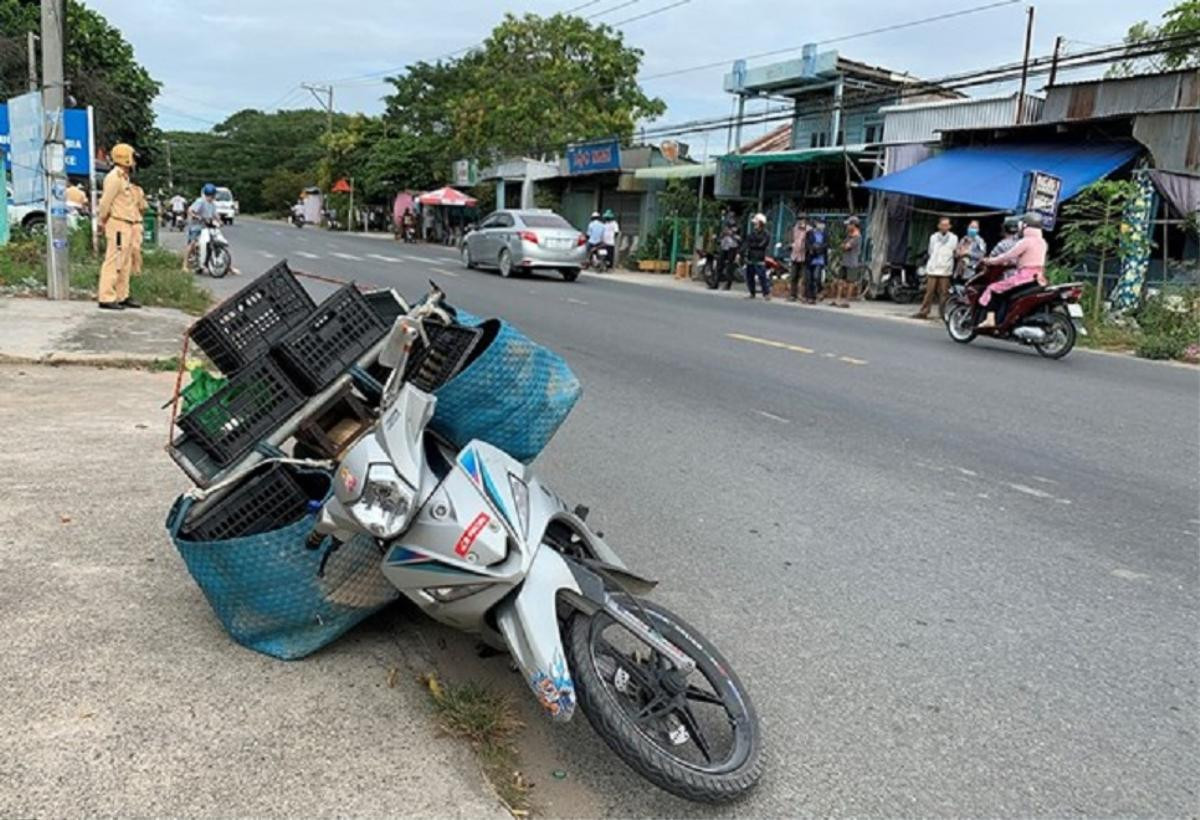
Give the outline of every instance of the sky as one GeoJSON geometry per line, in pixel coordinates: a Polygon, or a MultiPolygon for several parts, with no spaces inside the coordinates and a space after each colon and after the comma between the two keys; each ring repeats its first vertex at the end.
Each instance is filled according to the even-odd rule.
{"type": "MultiPolygon", "coordinates": [[[[731,98],[721,90],[722,78],[735,58],[778,49],[797,49],[775,57],[749,60],[751,66],[798,57],[801,44],[826,41],[981,6],[997,0],[927,0],[803,3],[795,0],[532,0],[497,3],[492,0],[444,0],[440,3],[399,0],[203,0],[84,0],[123,32],[139,60],[164,87],[156,106],[160,128],[203,131],[242,108],[316,107],[316,101],[299,83],[333,83],[337,111],[379,113],[387,88],[381,77],[417,60],[435,60],[481,42],[506,11],[547,15],[570,10],[616,26],[629,44],[644,50],[643,89],[668,103],[661,125],[730,114],[731,98]],[[650,76],[720,60],[721,66],[658,79],[650,76]]],[[[1028,4],[1012,1],[995,8],[820,46],[856,60],[930,78],[1021,60],[1028,4]]],[[[1064,36],[1066,53],[1120,41],[1129,25],[1139,19],[1158,20],[1172,0],[1047,0],[1037,3],[1032,54],[1050,54],[1057,36],[1064,36]]],[[[681,137],[701,153],[704,136],[681,137]]],[[[709,135],[710,140],[724,149],[725,133],[709,135]]],[[[971,89],[972,96],[1011,89],[971,89]]],[[[761,109],[765,102],[751,101],[747,112],[761,109]]]]}

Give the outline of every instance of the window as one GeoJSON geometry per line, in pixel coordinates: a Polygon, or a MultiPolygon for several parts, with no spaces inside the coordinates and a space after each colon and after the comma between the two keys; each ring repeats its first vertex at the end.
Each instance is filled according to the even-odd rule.
{"type": "Polygon", "coordinates": [[[513,227],[514,219],[512,215],[508,213],[498,213],[495,217],[495,224],[490,227],[505,228],[513,227]]]}
{"type": "Polygon", "coordinates": [[[570,230],[575,230],[566,220],[556,214],[530,214],[526,213],[521,215],[521,219],[524,224],[531,228],[561,229],[570,230]]]}

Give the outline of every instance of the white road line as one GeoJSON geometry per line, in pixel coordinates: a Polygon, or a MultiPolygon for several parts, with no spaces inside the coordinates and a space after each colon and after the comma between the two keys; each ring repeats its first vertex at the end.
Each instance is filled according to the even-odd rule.
{"type": "Polygon", "coordinates": [[[362,257],[351,254],[335,251],[329,255],[350,261],[364,261],[362,257]]]}
{"type": "Polygon", "coordinates": [[[260,249],[256,252],[264,257],[269,258],[274,258],[275,255],[273,253],[260,249]]]}
{"type": "Polygon", "coordinates": [[[1035,497],[1045,499],[1052,499],[1055,497],[1051,494],[1025,485],[1014,483],[1008,483],[1007,486],[1016,491],[1035,497]]]}
{"type": "Polygon", "coordinates": [[[429,258],[410,255],[404,255],[403,258],[407,260],[424,264],[428,264],[436,261],[436,260],[429,258]]]}
{"type": "Polygon", "coordinates": [[[760,415],[769,419],[782,423],[790,423],[788,419],[762,410],[756,410],[755,412],[760,415]]]}
{"type": "Polygon", "coordinates": [[[316,259],[320,258],[319,255],[310,252],[304,251],[295,251],[296,255],[304,258],[311,259],[316,259]]]}
{"type": "Polygon", "coordinates": [[[379,254],[367,254],[366,256],[369,258],[392,263],[398,263],[402,261],[400,258],[396,257],[379,254]]]}
{"type": "Polygon", "coordinates": [[[456,272],[451,271],[441,268],[432,267],[428,269],[432,272],[441,274],[446,275],[452,277],[457,277],[460,275],[456,272]]]}
{"type": "Polygon", "coordinates": [[[586,301],[570,297],[566,298],[566,302],[573,304],[582,305],[587,305],[588,303],[586,301]]]}

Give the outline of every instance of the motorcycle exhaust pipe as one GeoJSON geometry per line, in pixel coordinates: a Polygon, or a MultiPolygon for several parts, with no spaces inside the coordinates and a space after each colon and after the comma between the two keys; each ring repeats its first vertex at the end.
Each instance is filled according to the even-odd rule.
{"type": "Polygon", "coordinates": [[[1047,335],[1043,328],[1032,326],[1022,326],[1014,329],[1013,333],[1014,337],[1025,343],[1040,343],[1046,341],[1047,335]]]}

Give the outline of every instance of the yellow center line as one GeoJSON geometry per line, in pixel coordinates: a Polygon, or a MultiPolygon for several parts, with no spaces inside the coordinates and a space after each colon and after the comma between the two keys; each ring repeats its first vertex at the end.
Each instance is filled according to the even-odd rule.
{"type": "Polygon", "coordinates": [[[728,338],[784,349],[800,353],[811,354],[816,351],[805,347],[738,333],[726,333],[728,338]]]}

